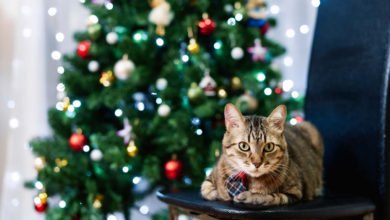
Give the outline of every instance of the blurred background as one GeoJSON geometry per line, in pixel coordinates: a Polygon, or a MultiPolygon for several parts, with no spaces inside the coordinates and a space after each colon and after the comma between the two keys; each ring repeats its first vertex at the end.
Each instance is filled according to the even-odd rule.
{"type": "MultiPolygon", "coordinates": [[[[37,136],[46,136],[51,134],[47,121],[47,109],[57,103],[58,76],[62,73],[61,58],[63,54],[74,51],[77,44],[72,37],[75,31],[85,29],[89,13],[82,5],[79,0],[16,0],[10,1],[0,0],[0,129],[0,213],[1,219],[14,219],[25,220],[43,219],[45,215],[39,214],[35,211],[32,201],[34,194],[33,190],[25,189],[23,185],[25,180],[33,179],[36,175],[34,167],[34,157],[28,145],[30,139],[37,136]]],[[[269,32],[269,37],[287,47],[287,53],[276,60],[284,79],[293,81],[293,89],[304,96],[310,51],[314,28],[317,8],[320,4],[319,0],[269,0],[269,11],[278,21],[278,26],[269,32]]],[[[149,206],[150,213],[163,207],[151,196],[139,204],[149,206]]],[[[148,215],[143,215],[136,210],[134,219],[149,219],[148,215]]],[[[111,219],[121,219],[121,214],[112,214],[111,219]]]]}

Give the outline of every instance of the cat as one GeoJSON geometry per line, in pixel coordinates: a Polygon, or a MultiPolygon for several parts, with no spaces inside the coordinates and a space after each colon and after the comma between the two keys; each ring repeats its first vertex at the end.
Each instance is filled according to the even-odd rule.
{"type": "Polygon", "coordinates": [[[210,174],[206,177],[201,186],[201,194],[204,199],[211,200],[233,201],[239,203],[246,203],[266,206],[288,204],[301,200],[311,200],[322,193],[323,182],[322,178],[323,156],[323,142],[319,132],[310,122],[303,122],[293,126],[286,124],[286,107],[282,105],[276,107],[268,117],[256,116],[242,116],[241,112],[233,105],[229,103],[225,107],[224,111],[226,131],[222,143],[222,153],[217,163],[210,174]]]}

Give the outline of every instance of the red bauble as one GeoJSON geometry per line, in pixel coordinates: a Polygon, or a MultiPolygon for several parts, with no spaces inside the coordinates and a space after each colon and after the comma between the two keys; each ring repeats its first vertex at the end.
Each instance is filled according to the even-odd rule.
{"type": "Polygon", "coordinates": [[[212,20],[208,18],[203,18],[200,22],[199,20],[198,26],[201,34],[206,36],[210,35],[215,31],[216,27],[216,23],[212,20]]]}
{"type": "Polygon", "coordinates": [[[262,35],[265,35],[268,31],[270,27],[270,25],[267,21],[266,24],[261,27],[260,31],[262,35]]]}
{"type": "Polygon", "coordinates": [[[170,180],[177,180],[180,176],[181,178],[182,170],[182,164],[179,160],[173,159],[167,162],[166,161],[165,168],[165,173],[166,177],[170,180]]]}
{"type": "Polygon", "coordinates": [[[37,212],[41,213],[45,212],[48,207],[48,203],[34,203],[34,207],[37,212]]]}
{"type": "Polygon", "coordinates": [[[87,41],[83,41],[79,42],[78,46],[77,47],[77,52],[78,56],[82,57],[80,58],[85,58],[89,56],[90,49],[91,45],[91,42],[86,40],[87,41]]]}
{"type": "Polygon", "coordinates": [[[283,89],[281,87],[277,87],[274,89],[275,93],[279,95],[283,93],[283,89]]]}
{"type": "Polygon", "coordinates": [[[69,139],[69,144],[72,150],[77,151],[81,151],[83,147],[86,143],[87,142],[87,138],[81,133],[73,133],[69,139]]]}

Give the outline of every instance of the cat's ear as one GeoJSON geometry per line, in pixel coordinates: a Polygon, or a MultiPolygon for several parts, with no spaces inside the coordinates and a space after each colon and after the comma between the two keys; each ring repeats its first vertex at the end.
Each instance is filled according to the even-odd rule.
{"type": "Polygon", "coordinates": [[[268,124],[274,129],[278,132],[283,132],[284,128],[285,121],[287,112],[286,111],[286,106],[284,105],[280,105],[274,109],[268,117],[267,120],[268,124]]]}
{"type": "Polygon", "coordinates": [[[231,130],[237,128],[242,128],[244,125],[244,118],[239,110],[232,104],[228,103],[225,107],[224,109],[224,113],[226,130],[230,131],[231,130]]]}

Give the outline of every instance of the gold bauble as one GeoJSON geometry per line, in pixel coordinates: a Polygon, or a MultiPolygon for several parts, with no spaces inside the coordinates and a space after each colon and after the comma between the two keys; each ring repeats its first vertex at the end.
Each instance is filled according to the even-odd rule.
{"type": "Polygon", "coordinates": [[[63,106],[63,110],[66,111],[67,111],[70,105],[70,101],[69,97],[65,97],[62,102],[63,106]]]}
{"type": "Polygon", "coordinates": [[[195,101],[201,97],[203,93],[203,90],[196,84],[198,83],[193,82],[192,84],[191,82],[191,87],[189,89],[187,93],[187,95],[189,99],[189,100],[194,101],[195,101]]]}
{"type": "Polygon", "coordinates": [[[93,207],[97,209],[101,208],[102,206],[102,202],[99,200],[95,199],[93,203],[93,207]]]}
{"type": "Polygon", "coordinates": [[[127,152],[130,157],[134,157],[137,156],[138,152],[138,148],[135,145],[134,141],[130,141],[130,142],[127,148],[127,152]]]}
{"type": "Polygon", "coordinates": [[[68,160],[64,159],[60,159],[58,157],[55,161],[57,166],[60,168],[64,167],[68,165],[68,160]]]}
{"type": "Polygon", "coordinates": [[[40,200],[43,204],[47,203],[48,195],[44,192],[42,192],[38,194],[38,196],[40,200]]]}
{"type": "Polygon", "coordinates": [[[195,54],[199,52],[200,50],[199,44],[198,44],[194,38],[190,39],[189,45],[187,47],[188,51],[192,54],[195,54]]]}
{"type": "Polygon", "coordinates": [[[107,72],[103,72],[100,78],[99,82],[105,87],[109,87],[112,83],[114,80],[113,72],[111,71],[105,71],[107,72]]]}
{"type": "Polygon", "coordinates": [[[233,90],[237,90],[241,89],[242,85],[241,81],[239,77],[233,77],[231,81],[231,85],[233,90]]]}

